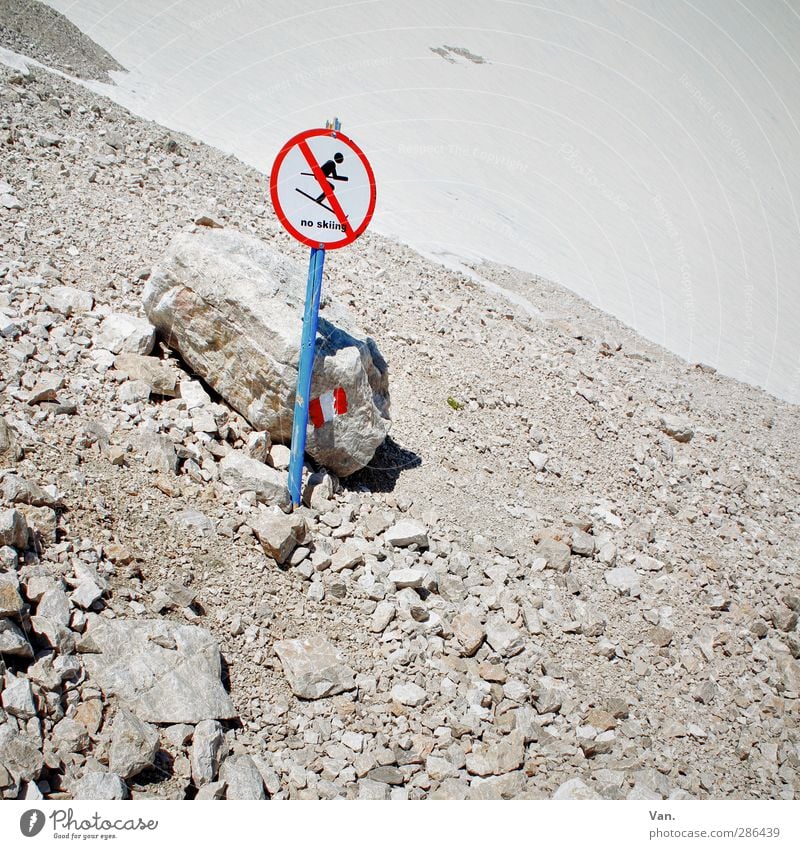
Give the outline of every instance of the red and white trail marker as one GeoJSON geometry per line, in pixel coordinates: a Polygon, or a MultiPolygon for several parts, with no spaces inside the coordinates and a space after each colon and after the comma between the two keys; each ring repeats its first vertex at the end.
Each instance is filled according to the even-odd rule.
{"type": "Polygon", "coordinates": [[[316,429],[331,421],[337,416],[347,414],[347,401],[346,392],[341,386],[332,391],[326,392],[317,398],[312,400],[309,406],[309,417],[316,429]]]}
{"type": "Polygon", "coordinates": [[[374,174],[366,156],[354,142],[340,132],[329,129],[313,129],[302,132],[287,141],[275,159],[270,176],[270,191],[273,204],[280,221],[292,236],[313,248],[336,249],[352,243],[367,227],[375,210],[376,194],[374,174]]]}

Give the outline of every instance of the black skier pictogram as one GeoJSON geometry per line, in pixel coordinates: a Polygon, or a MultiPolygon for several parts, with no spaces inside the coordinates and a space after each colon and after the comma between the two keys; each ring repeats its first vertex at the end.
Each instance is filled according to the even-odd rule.
{"type": "MultiPolygon", "coordinates": [[[[336,152],[333,158],[321,165],[320,169],[326,180],[331,191],[336,190],[330,180],[343,181],[349,181],[348,177],[337,173],[336,165],[342,163],[344,158],[342,152],[336,152]]],[[[332,213],[335,214],[333,209],[323,202],[326,195],[325,190],[316,198],[299,188],[295,190],[332,213]]],[[[316,177],[312,172],[300,172],[304,176],[316,177]]]]}

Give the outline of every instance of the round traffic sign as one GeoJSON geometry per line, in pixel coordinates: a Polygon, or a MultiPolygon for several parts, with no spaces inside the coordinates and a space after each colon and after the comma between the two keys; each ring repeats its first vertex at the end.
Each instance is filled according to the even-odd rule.
{"type": "Polygon", "coordinates": [[[328,129],[313,129],[302,132],[287,141],[276,157],[270,176],[270,192],[273,205],[280,220],[289,233],[304,244],[317,248],[334,249],[348,245],[364,232],[373,215],[376,199],[375,179],[370,164],[359,147],[341,132],[328,129]]]}

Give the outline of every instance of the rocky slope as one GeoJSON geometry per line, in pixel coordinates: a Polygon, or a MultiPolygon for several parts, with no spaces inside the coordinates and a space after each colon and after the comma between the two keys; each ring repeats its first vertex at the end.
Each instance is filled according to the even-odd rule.
{"type": "Polygon", "coordinates": [[[286,468],[287,450],[258,434],[151,335],[141,303],[145,280],[175,234],[209,220],[259,237],[302,262],[306,251],[284,235],[266,202],[267,179],[228,156],[145,121],[61,78],[37,69],[28,76],[0,67],[0,422],[2,488],[0,789],[5,797],[334,798],[795,798],[800,790],[797,715],[800,681],[797,408],[662,351],[553,283],[492,265],[473,269],[475,276],[524,293],[541,315],[488,292],[475,279],[444,269],[373,233],[326,259],[325,295],[354,312],[389,362],[392,434],[368,468],[342,481],[318,474],[295,515],[272,509],[269,493],[226,471],[234,458],[254,460],[267,478],[286,468]]]}
{"type": "Polygon", "coordinates": [[[48,66],[80,78],[112,82],[108,72],[125,70],[116,60],[83,33],[63,15],[38,0],[0,0],[0,45],[18,53],[31,57],[48,66]]]}

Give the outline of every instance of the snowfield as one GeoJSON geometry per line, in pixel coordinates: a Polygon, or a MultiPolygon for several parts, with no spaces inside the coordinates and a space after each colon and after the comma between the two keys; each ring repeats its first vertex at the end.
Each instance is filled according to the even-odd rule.
{"type": "Polygon", "coordinates": [[[90,84],[136,113],[209,142],[266,172],[284,140],[335,115],[372,160],[380,190],[374,228],[452,266],[488,259],[517,267],[559,282],[690,361],[702,361],[793,402],[800,400],[800,248],[798,126],[800,119],[800,17],[794,2],[703,0],[700,4],[559,0],[550,6],[506,0],[323,3],[251,0],[174,2],[148,0],[110,5],[102,0],[53,0],[48,4],[64,14],[129,70],[111,73],[118,85],[90,84]]]}

